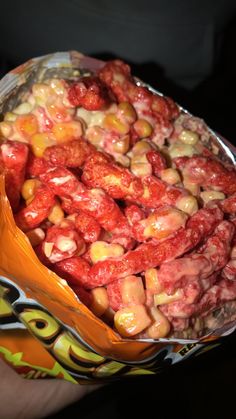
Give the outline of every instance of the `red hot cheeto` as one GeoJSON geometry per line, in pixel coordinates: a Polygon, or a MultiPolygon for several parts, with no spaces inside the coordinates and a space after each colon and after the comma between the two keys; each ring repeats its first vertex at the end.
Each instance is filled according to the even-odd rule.
{"type": "Polygon", "coordinates": [[[40,261],[66,281],[82,302],[97,316],[110,325],[121,337],[137,339],[155,339],[177,336],[201,336],[201,325],[208,314],[230,301],[236,300],[236,172],[233,166],[222,161],[208,142],[210,133],[202,120],[187,114],[171,99],[153,92],[134,79],[128,65],[120,60],[108,61],[98,72],[73,79],[50,77],[41,82],[35,82],[24,95],[23,101],[5,114],[1,126],[0,160],[5,172],[6,192],[12,208],[17,226],[26,234],[40,261]]]}

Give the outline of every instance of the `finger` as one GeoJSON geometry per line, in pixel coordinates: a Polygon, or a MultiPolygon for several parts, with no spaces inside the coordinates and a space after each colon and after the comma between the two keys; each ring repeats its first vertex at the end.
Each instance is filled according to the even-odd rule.
{"type": "Polygon", "coordinates": [[[85,385],[75,384],[62,380],[57,379],[31,380],[27,380],[22,378],[11,368],[4,362],[0,359],[0,398],[1,414],[4,419],[37,419],[46,417],[79,400],[90,392],[98,388],[98,385],[85,385]]]}

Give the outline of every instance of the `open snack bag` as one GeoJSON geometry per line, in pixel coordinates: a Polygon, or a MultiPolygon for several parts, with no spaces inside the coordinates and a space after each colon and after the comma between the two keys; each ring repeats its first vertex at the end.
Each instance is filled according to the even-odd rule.
{"type": "Polygon", "coordinates": [[[165,367],[219,344],[219,338],[234,331],[236,324],[236,180],[234,149],[215,134],[201,119],[194,117],[171,100],[132,76],[128,65],[119,60],[105,63],[74,51],[53,54],[33,59],[7,74],[0,82],[0,168],[0,356],[23,376],[29,378],[56,377],[75,382],[94,382],[141,374],[154,374],[165,367]]]}

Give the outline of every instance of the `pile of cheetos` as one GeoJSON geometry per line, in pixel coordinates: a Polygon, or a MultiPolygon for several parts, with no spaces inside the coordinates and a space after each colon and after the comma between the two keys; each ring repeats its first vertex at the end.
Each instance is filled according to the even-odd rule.
{"type": "Polygon", "coordinates": [[[216,150],[208,147],[209,129],[203,121],[186,113],[169,98],[155,93],[134,79],[127,64],[118,59],[107,63],[97,73],[79,77],[75,80],[52,78],[33,84],[16,107],[5,114],[0,125],[0,165],[4,168],[6,189],[17,226],[26,234],[39,260],[66,281],[78,297],[93,313],[111,326],[122,338],[155,339],[189,334],[201,336],[204,318],[227,302],[236,300],[236,172],[234,167],[221,161],[216,150]]]}

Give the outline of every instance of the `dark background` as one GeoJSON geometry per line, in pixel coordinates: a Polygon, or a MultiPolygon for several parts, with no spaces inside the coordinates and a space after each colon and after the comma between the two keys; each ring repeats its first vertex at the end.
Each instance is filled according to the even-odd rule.
{"type": "Polygon", "coordinates": [[[133,379],[123,379],[108,385],[90,394],[79,402],[50,417],[50,419],[74,418],[85,419],[99,419],[109,418],[116,419],[145,418],[170,419],[174,418],[181,419],[235,419],[236,402],[235,397],[236,386],[235,382],[236,372],[236,361],[235,357],[236,343],[236,335],[234,334],[225,339],[220,346],[205,353],[169,367],[155,376],[137,377],[133,379]]]}
{"type": "MultiPolygon", "coordinates": [[[[180,104],[197,116],[204,118],[208,125],[236,145],[236,107],[235,103],[236,83],[236,0],[168,0],[121,0],[114,2],[107,0],[43,0],[39,1],[27,0],[13,0],[9,2],[1,2],[0,47],[0,75],[3,76],[6,72],[30,58],[52,52],[75,49],[89,55],[104,59],[117,57],[123,59],[131,65],[133,73],[165,94],[171,96],[180,104]]],[[[233,333],[221,346],[195,358],[174,366],[155,376],[140,377],[130,380],[121,380],[106,386],[86,397],[78,403],[52,417],[77,417],[82,419],[111,417],[113,418],[148,417],[152,415],[160,419],[168,419],[174,417],[183,419],[208,418],[235,418],[236,392],[236,337],[233,333]]]]}

